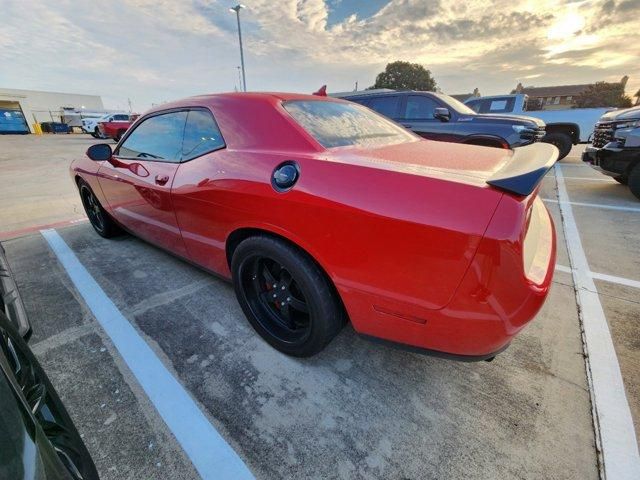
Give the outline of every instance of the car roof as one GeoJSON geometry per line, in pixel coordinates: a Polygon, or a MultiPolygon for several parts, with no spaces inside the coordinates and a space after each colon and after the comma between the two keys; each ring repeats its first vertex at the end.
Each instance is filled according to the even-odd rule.
{"type": "Polygon", "coordinates": [[[209,106],[219,100],[224,100],[228,102],[238,101],[243,103],[247,101],[256,101],[274,104],[294,100],[321,101],[327,101],[344,102],[342,100],[326,96],[322,96],[306,94],[282,92],[227,92],[223,93],[206,94],[189,97],[175,101],[158,105],[144,113],[146,114],[152,112],[188,106],[206,105],[209,106]]]}
{"type": "Polygon", "coordinates": [[[143,114],[141,120],[154,114],[176,109],[184,109],[202,107],[210,109],[228,147],[234,149],[261,149],[283,151],[299,151],[314,152],[323,150],[320,144],[281,107],[283,102],[295,100],[332,102],[337,103],[350,103],[346,101],[325,96],[294,93],[276,92],[231,92],[194,96],[156,106],[143,114]]]}

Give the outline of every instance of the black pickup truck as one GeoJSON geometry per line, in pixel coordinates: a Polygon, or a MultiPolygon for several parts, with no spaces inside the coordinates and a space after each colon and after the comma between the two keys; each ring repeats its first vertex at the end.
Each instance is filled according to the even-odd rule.
{"type": "Polygon", "coordinates": [[[539,119],[523,116],[507,116],[478,114],[462,103],[452,97],[440,93],[416,91],[401,91],[371,92],[363,91],[350,94],[340,94],[340,98],[362,104],[388,117],[410,129],[422,137],[435,140],[503,148],[513,148],[539,141],[545,136],[545,123],[539,119]]]}

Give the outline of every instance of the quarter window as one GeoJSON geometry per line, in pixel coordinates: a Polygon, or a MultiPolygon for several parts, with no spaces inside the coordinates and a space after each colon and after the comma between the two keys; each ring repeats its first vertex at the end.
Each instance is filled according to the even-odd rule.
{"type": "Polygon", "coordinates": [[[189,111],[186,123],[182,152],[182,159],[183,161],[192,159],[204,154],[224,147],[225,145],[221,133],[210,112],[203,110],[198,109],[189,111]]]}
{"type": "Polygon", "coordinates": [[[385,116],[393,118],[397,117],[398,111],[399,97],[395,96],[385,96],[381,97],[372,98],[369,100],[368,107],[385,116]]]}
{"type": "Polygon", "coordinates": [[[145,120],[128,136],[119,150],[118,155],[129,158],[134,158],[172,162],[176,163],[181,161],[183,140],[187,115],[186,111],[161,114],[153,116],[145,120]]]}

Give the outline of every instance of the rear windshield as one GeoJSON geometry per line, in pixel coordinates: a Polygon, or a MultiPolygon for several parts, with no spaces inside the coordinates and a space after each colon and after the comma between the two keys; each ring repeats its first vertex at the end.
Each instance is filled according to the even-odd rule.
{"type": "Polygon", "coordinates": [[[306,101],[287,101],[282,105],[304,129],[326,148],[349,146],[357,146],[374,147],[414,141],[418,138],[412,133],[379,115],[365,107],[354,103],[342,103],[316,100],[306,101]]]}

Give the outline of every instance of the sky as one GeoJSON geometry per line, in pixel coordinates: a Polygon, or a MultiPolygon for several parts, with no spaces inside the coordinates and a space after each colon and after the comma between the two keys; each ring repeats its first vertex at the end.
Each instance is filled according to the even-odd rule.
{"type": "MultiPolygon", "coordinates": [[[[549,1],[545,0],[487,0],[462,2],[447,0],[245,0],[241,15],[248,90],[310,92],[327,83],[329,92],[353,90],[357,81],[360,89],[370,86],[386,64],[398,59],[421,64],[430,70],[443,92],[453,94],[472,92],[477,87],[483,95],[508,93],[519,83],[538,86],[617,81],[625,74],[630,77],[626,92],[633,95],[640,87],[640,0],[549,1]]],[[[240,63],[235,13],[228,11],[236,2],[221,0],[113,0],[98,2],[55,0],[0,0],[0,87],[81,93],[101,95],[106,108],[128,109],[128,98],[138,113],[156,104],[196,94],[232,91],[239,86],[238,67],[240,63]]]]}

